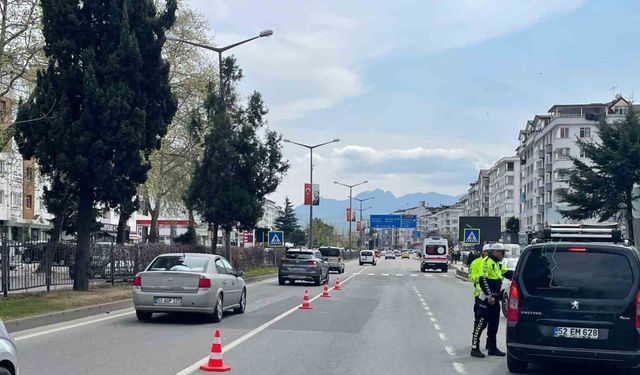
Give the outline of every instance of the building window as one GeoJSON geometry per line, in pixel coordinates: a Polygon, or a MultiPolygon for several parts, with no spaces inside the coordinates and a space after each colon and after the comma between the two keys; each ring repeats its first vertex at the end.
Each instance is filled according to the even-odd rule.
{"type": "Polygon", "coordinates": [[[556,152],[556,159],[559,160],[564,160],[569,159],[570,155],[570,148],[558,148],[556,152]]]}
{"type": "Polygon", "coordinates": [[[580,130],[580,138],[590,138],[591,136],[591,128],[589,127],[581,127],[580,130]]]}
{"type": "Polygon", "coordinates": [[[569,128],[567,127],[563,127],[559,129],[558,134],[558,138],[569,138],[569,128]]]}
{"type": "Polygon", "coordinates": [[[628,108],[626,107],[615,107],[614,110],[615,114],[618,115],[626,115],[628,111],[628,108]]]}
{"type": "Polygon", "coordinates": [[[26,168],[25,177],[27,181],[33,181],[34,179],[34,171],[32,167],[28,167],[26,168]]]}
{"type": "Polygon", "coordinates": [[[584,158],[586,157],[586,153],[582,150],[580,152],[580,158],[584,158]]]}
{"type": "Polygon", "coordinates": [[[0,190],[0,205],[4,204],[4,190],[0,190]]]}
{"type": "Polygon", "coordinates": [[[507,171],[514,171],[514,163],[512,162],[508,162],[507,165],[507,171]]]}
{"type": "Polygon", "coordinates": [[[509,185],[513,185],[514,183],[514,176],[507,176],[506,180],[506,184],[509,185]]]}
{"type": "Polygon", "coordinates": [[[12,192],[11,195],[11,204],[14,206],[20,207],[22,204],[22,194],[17,192],[12,192]]]}
{"type": "Polygon", "coordinates": [[[26,195],[25,202],[25,207],[31,209],[29,208],[33,208],[33,199],[32,195],[26,195]]]}

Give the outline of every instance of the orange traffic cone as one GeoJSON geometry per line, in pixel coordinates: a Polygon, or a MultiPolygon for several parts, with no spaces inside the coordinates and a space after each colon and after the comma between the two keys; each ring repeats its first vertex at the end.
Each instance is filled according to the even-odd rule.
{"type": "Polygon", "coordinates": [[[311,305],[309,301],[308,291],[305,289],[304,293],[303,304],[298,308],[301,309],[312,309],[311,305]]]}
{"type": "Polygon", "coordinates": [[[224,365],[222,357],[222,348],[220,334],[220,330],[216,329],[209,359],[207,364],[200,366],[200,370],[211,372],[224,372],[232,370],[230,367],[224,365]]]}
{"type": "Polygon", "coordinates": [[[329,292],[328,286],[325,284],[323,289],[323,293],[322,293],[321,297],[325,297],[326,298],[330,297],[329,292]]]}
{"type": "Polygon", "coordinates": [[[338,277],[336,280],[336,281],[335,285],[333,289],[338,291],[342,290],[340,286],[340,281],[338,277]]]}

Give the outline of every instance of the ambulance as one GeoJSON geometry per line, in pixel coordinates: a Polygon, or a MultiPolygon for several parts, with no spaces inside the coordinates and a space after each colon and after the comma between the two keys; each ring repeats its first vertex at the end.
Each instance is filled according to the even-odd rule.
{"type": "Polygon", "coordinates": [[[448,243],[447,239],[439,237],[429,237],[424,240],[423,247],[421,253],[422,256],[421,261],[421,271],[424,272],[428,269],[433,269],[431,270],[439,269],[443,272],[448,272],[448,243]]]}

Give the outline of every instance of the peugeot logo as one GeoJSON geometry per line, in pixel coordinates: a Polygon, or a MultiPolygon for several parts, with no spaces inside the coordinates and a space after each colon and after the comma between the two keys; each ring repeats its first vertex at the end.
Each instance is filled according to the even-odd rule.
{"type": "Polygon", "coordinates": [[[579,301],[572,301],[571,304],[571,309],[575,310],[579,310],[579,301]]]}

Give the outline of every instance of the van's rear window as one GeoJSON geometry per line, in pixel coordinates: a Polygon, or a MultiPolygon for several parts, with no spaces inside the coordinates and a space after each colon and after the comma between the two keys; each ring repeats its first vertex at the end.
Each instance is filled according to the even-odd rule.
{"type": "Polygon", "coordinates": [[[360,255],[365,256],[371,256],[374,254],[370,251],[364,251],[360,253],[362,254],[360,255]]]}
{"type": "Polygon", "coordinates": [[[426,246],[425,247],[425,254],[428,255],[446,255],[446,250],[444,245],[428,245],[426,246]]]}
{"type": "Polygon", "coordinates": [[[528,293],[535,296],[564,298],[603,299],[623,299],[628,296],[633,284],[633,275],[631,266],[627,257],[621,254],[599,252],[595,249],[589,249],[579,252],[573,252],[558,248],[548,247],[533,249],[527,257],[521,273],[524,287],[528,293]]]}
{"type": "Polygon", "coordinates": [[[340,250],[336,248],[319,248],[320,251],[324,257],[339,257],[340,255],[340,250]]]}

